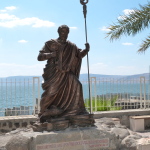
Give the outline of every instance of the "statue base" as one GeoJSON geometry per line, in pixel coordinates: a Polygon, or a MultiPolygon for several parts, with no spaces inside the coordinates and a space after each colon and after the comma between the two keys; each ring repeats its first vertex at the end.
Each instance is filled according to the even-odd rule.
{"type": "MultiPolygon", "coordinates": [[[[79,123],[77,120],[89,120],[87,118],[83,119],[82,117],[84,116],[74,116],[72,121],[72,117],[71,120],[70,118],[69,125],[64,121],[54,121],[56,126],[54,127],[52,122],[50,123],[47,122],[47,130],[55,130],[67,128],[67,129],[59,131],[55,131],[47,132],[49,131],[38,132],[34,132],[33,140],[32,141],[30,147],[30,149],[35,150],[118,150],[119,148],[120,142],[118,138],[115,134],[112,134],[109,129],[98,124],[96,122],[94,127],[92,123],[89,126],[85,127],[79,127],[85,125],[85,122],[83,121],[79,123]],[[74,125],[70,125],[71,121],[74,125]],[[93,127],[89,127],[91,125],[93,127]]],[[[90,122],[87,121],[86,124],[90,122]]]]}
{"type": "Polygon", "coordinates": [[[77,127],[75,126],[84,127],[89,126],[93,126],[95,122],[93,116],[93,114],[88,114],[86,115],[78,115],[70,117],[70,121],[71,125],[77,127]]]}
{"type": "Polygon", "coordinates": [[[72,128],[79,127],[89,127],[94,126],[95,120],[94,122],[93,114],[85,114],[87,115],[82,115],[70,116],[66,118],[52,118],[45,121],[47,122],[42,123],[38,122],[34,123],[32,127],[35,132],[38,131],[36,132],[46,131],[44,130],[49,131],[56,131],[63,130],[69,127],[74,127],[72,128]]]}

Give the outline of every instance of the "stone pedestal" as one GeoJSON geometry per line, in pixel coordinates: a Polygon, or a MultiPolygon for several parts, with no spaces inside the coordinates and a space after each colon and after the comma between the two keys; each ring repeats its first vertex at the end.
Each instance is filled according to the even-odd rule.
{"type": "MultiPolygon", "coordinates": [[[[119,141],[115,135],[116,134],[111,133],[105,129],[101,128],[99,128],[95,126],[96,127],[72,128],[67,128],[66,130],[62,131],[57,131],[45,133],[39,133],[37,132],[33,134],[30,134],[30,139],[32,139],[32,142],[30,142],[30,150],[102,150],[117,150],[119,146],[119,141]]],[[[28,135],[23,135],[29,137],[29,132],[28,135]]]]}

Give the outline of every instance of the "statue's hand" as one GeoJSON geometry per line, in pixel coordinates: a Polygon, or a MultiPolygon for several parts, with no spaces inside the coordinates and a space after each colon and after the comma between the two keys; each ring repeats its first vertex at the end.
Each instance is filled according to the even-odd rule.
{"type": "Polygon", "coordinates": [[[55,52],[51,52],[51,57],[56,57],[56,50],[55,52]]]}
{"type": "Polygon", "coordinates": [[[89,43],[85,43],[85,47],[88,52],[90,49],[90,47],[89,43]]]}
{"type": "Polygon", "coordinates": [[[56,52],[52,52],[50,53],[46,53],[46,59],[52,58],[56,57],[56,52]]]}

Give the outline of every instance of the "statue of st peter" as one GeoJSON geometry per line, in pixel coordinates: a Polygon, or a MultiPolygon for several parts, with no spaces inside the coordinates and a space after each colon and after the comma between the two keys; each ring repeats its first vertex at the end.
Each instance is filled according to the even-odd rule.
{"type": "Polygon", "coordinates": [[[88,43],[85,44],[85,49],[83,50],[79,49],[75,44],[67,40],[67,39],[69,32],[69,28],[67,25],[63,25],[58,28],[58,32],[59,36],[57,39],[52,39],[46,42],[44,46],[40,52],[38,56],[38,61],[43,61],[47,60],[47,63],[44,69],[43,77],[45,82],[41,85],[44,91],[41,98],[40,106],[41,110],[40,109],[39,117],[41,117],[45,112],[49,112],[50,116],[53,116],[66,117],[74,115],[87,114],[87,112],[85,108],[83,97],[82,85],[79,80],[79,77],[82,59],[89,51],[90,47],[88,43]],[[53,113],[52,109],[58,110],[58,113],[53,113]]]}

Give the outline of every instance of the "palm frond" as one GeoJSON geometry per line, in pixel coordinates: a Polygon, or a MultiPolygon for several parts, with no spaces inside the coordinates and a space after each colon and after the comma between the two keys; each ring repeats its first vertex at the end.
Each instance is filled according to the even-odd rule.
{"type": "Polygon", "coordinates": [[[150,36],[147,37],[149,38],[146,38],[140,46],[140,49],[138,50],[139,54],[141,52],[145,52],[150,46],[150,36]]]}
{"type": "Polygon", "coordinates": [[[148,4],[144,6],[141,6],[140,4],[140,9],[134,9],[131,13],[130,11],[129,15],[120,16],[120,19],[117,19],[117,24],[109,25],[111,26],[107,29],[111,30],[108,32],[106,37],[110,37],[110,40],[118,39],[123,35],[134,35],[138,33],[144,29],[149,27],[150,23],[150,2],[148,2],[148,4]]]}

